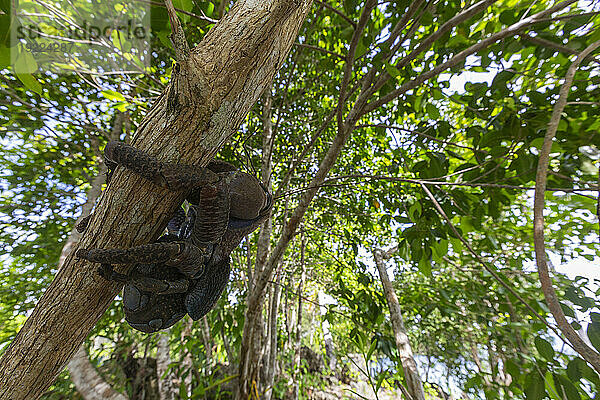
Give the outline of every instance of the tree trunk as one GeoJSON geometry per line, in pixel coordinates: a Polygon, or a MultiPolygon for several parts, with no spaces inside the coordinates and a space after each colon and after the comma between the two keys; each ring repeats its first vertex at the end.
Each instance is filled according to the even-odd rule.
{"type": "Polygon", "coordinates": [[[174,380],[176,375],[171,371],[167,372],[168,368],[172,361],[170,355],[170,348],[169,344],[170,330],[166,330],[159,333],[159,337],[157,347],[157,368],[158,384],[159,396],[161,400],[174,400],[176,396],[175,395],[176,389],[174,380]]]}
{"type": "Polygon", "coordinates": [[[333,337],[330,330],[330,323],[324,317],[328,309],[322,304],[324,299],[324,293],[320,291],[317,298],[319,303],[319,309],[322,319],[321,325],[323,333],[324,344],[326,355],[327,360],[326,361],[328,367],[330,371],[335,372],[337,365],[337,358],[333,347],[333,337]]]}
{"type": "MultiPolygon", "coordinates": [[[[185,397],[181,392],[179,397],[190,398],[192,391],[193,362],[193,357],[191,351],[186,347],[184,352],[180,361],[180,367],[179,376],[183,376],[183,384],[179,386],[185,391],[185,397]]],[[[191,333],[193,321],[191,318],[187,317],[186,316],[184,329],[182,330],[180,340],[181,343],[186,343],[191,333]]]]}
{"type": "MultiPolygon", "coordinates": [[[[82,343],[72,358],[67,365],[70,376],[77,390],[85,400],[98,400],[102,399],[121,400],[126,400],[127,397],[116,391],[109,385],[95,369],[89,360],[82,343]]],[[[88,190],[86,201],[82,207],[82,212],[75,225],[84,217],[89,214],[101,192],[101,187],[104,182],[106,168],[101,161],[98,175],[92,181],[90,190],[88,190]]],[[[67,257],[80,240],[81,234],[75,229],[73,229],[62,250],[59,260],[59,271],[62,267],[67,257]]]]}
{"type": "Polygon", "coordinates": [[[221,328],[220,332],[223,342],[223,346],[225,350],[227,358],[226,357],[227,363],[227,375],[234,375],[236,371],[235,362],[235,356],[229,342],[230,342],[230,338],[227,335],[225,331],[225,319],[223,318],[223,314],[219,314],[219,318],[221,322],[221,328]]]}
{"type": "Polygon", "coordinates": [[[77,390],[85,400],[127,400],[127,397],[113,389],[98,373],[89,360],[87,354],[82,344],[76,352],[68,365],[71,378],[77,390]]]}
{"type": "Polygon", "coordinates": [[[299,382],[301,355],[300,357],[301,347],[301,336],[302,314],[302,294],[305,275],[304,255],[305,253],[305,239],[303,236],[301,243],[301,258],[300,262],[301,266],[301,274],[298,286],[298,302],[295,337],[295,346],[293,370],[292,381],[293,379],[293,389],[292,400],[299,400],[299,382]]]}
{"type": "Polygon", "coordinates": [[[213,357],[212,353],[213,345],[213,341],[211,337],[210,328],[208,324],[207,316],[206,315],[200,320],[201,326],[201,333],[205,350],[206,363],[210,366],[213,365],[213,357]]]}
{"type": "MultiPolygon", "coordinates": [[[[205,165],[228,139],[272,79],[277,69],[285,59],[311,4],[311,0],[267,0],[263,1],[239,0],[187,57],[178,56],[179,61],[173,69],[172,81],[150,110],[136,132],[131,144],[163,161],[205,165]]],[[[75,247],[17,336],[0,359],[0,400],[36,399],[49,387],[121,289],[121,284],[108,282],[97,274],[97,265],[74,258],[76,248],[124,248],[151,242],[157,238],[184,197],[184,193],[167,191],[122,168],[117,168],[110,184],[97,207],[79,246],[75,247]]],[[[119,273],[127,272],[127,268],[118,268],[119,273]]]]}
{"type": "Polygon", "coordinates": [[[373,253],[375,261],[382,283],[390,312],[390,316],[395,339],[405,376],[407,389],[409,393],[414,400],[425,400],[423,387],[416,363],[413,356],[412,350],[406,330],[403,321],[399,302],[387,273],[385,266],[385,260],[390,258],[397,248],[393,248],[385,252],[377,248],[373,253]]]}
{"type": "Polygon", "coordinates": [[[276,281],[273,289],[272,300],[269,309],[269,351],[266,366],[264,388],[266,391],[265,396],[265,400],[269,400],[272,398],[276,364],[278,331],[277,324],[277,319],[279,304],[279,300],[281,292],[281,264],[278,271],[277,270],[276,281]]]}

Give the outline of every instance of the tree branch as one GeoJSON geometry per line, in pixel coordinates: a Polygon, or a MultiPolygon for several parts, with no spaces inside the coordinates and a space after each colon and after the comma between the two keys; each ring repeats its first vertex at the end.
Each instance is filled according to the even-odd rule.
{"type": "Polygon", "coordinates": [[[548,269],[545,246],[544,231],[544,215],[543,217],[548,164],[553,139],[557,131],[561,116],[567,101],[568,95],[578,67],[585,58],[600,46],[600,40],[589,46],[578,55],[567,71],[564,82],[561,88],[559,98],[554,106],[553,111],[539,156],[534,197],[534,241],[537,267],[540,281],[546,302],[560,329],[574,348],[585,360],[591,364],[596,371],[600,372],[600,354],[589,346],[585,342],[569,324],[557,298],[548,269]]]}
{"type": "Polygon", "coordinates": [[[519,37],[534,44],[544,47],[554,49],[554,50],[568,54],[578,54],[577,50],[572,49],[555,42],[545,39],[537,37],[534,37],[525,33],[520,33],[519,37]]]}
{"type": "Polygon", "coordinates": [[[402,312],[399,302],[386,270],[385,261],[391,257],[397,250],[397,245],[385,251],[381,249],[374,249],[373,254],[374,260],[379,273],[388,306],[396,344],[405,378],[406,384],[406,388],[413,400],[425,400],[425,396],[423,386],[415,359],[414,359],[412,347],[403,321],[402,312]]]}
{"type": "Polygon", "coordinates": [[[398,88],[376,100],[369,103],[365,106],[363,114],[366,114],[393,100],[402,94],[418,86],[424,82],[438,75],[447,69],[452,67],[460,63],[470,55],[475,53],[506,37],[513,35],[524,29],[528,28],[531,24],[536,22],[546,16],[562,9],[577,1],[578,0],[565,0],[550,8],[518,22],[470,47],[460,52],[449,60],[418,76],[412,80],[405,83],[398,88]]]}
{"type": "Polygon", "coordinates": [[[351,18],[347,16],[342,12],[330,5],[325,2],[321,1],[316,1],[316,3],[330,10],[341,17],[345,20],[352,26],[356,29],[356,24],[351,18]]]}
{"type": "Polygon", "coordinates": [[[333,56],[344,61],[345,57],[339,54],[317,46],[300,43],[295,43],[294,45],[296,46],[305,48],[317,51],[326,54],[333,56]]]}
{"type": "Polygon", "coordinates": [[[351,39],[348,52],[346,56],[346,62],[339,94],[338,102],[336,110],[336,117],[338,125],[338,131],[342,131],[343,112],[348,84],[351,78],[354,62],[355,54],[359,41],[370,18],[370,14],[377,4],[377,0],[367,0],[361,16],[351,39]]]}
{"type": "Polygon", "coordinates": [[[173,5],[172,0],[164,0],[167,11],[169,17],[171,28],[171,33],[170,38],[175,50],[176,58],[177,62],[184,62],[188,59],[190,50],[186,37],[179,19],[176,14],[176,11],[173,5]]]}
{"type": "MultiPolygon", "coordinates": [[[[463,22],[480,12],[481,12],[499,0],[484,0],[475,4],[453,17],[445,23],[437,30],[421,42],[419,44],[413,51],[399,61],[395,66],[399,69],[405,66],[419,55],[431,47],[433,43],[449,31],[463,22]]],[[[391,76],[385,71],[380,76],[374,86],[371,90],[373,93],[383,86],[391,76]]]]}
{"type": "Polygon", "coordinates": [[[506,289],[517,299],[536,317],[558,336],[562,338],[557,330],[553,327],[528,303],[507,283],[501,278],[495,270],[491,267],[477,254],[466,240],[460,234],[449,218],[445,213],[433,195],[429,190],[426,185],[421,185],[422,188],[434,205],[437,211],[445,220],[455,235],[465,246],[475,258],[494,278],[498,283],[506,289]]]}

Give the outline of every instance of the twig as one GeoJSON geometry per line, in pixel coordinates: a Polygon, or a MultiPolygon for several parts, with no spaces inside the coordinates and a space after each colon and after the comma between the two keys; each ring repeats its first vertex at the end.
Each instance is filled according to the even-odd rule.
{"type": "Polygon", "coordinates": [[[507,283],[500,277],[496,271],[492,268],[477,254],[466,240],[460,234],[449,218],[445,213],[433,195],[429,190],[426,185],[421,185],[422,188],[434,205],[439,214],[444,218],[455,235],[466,247],[469,251],[482,266],[495,278],[498,283],[506,289],[518,300],[536,317],[558,336],[562,338],[559,331],[548,323],[544,317],[543,317],[524,299],[507,283]]]}
{"type": "Polygon", "coordinates": [[[338,126],[338,131],[341,132],[343,128],[343,112],[348,85],[351,77],[354,63],[356,49],[357,49],[359,41],[369,20],[371,12],[377,5],[377,0],[367,0],[365,6],[350,42],[349,49],[346,58],[346,62],[342,81],[340,87],[338,103],[336,109],[336,118],[338,126]]]}
{"type": "Polygon", "coordinates": [[[300,43],[294,43],[295,46],[302,47],[310,49],[321,52],[326,54],[331,55],[340,59],[344,61],[345,57],[339,54],[317,46],[300,43]]]}
{"type": "Polygon", "coordinates": [[[540,45],[540,46],[553,49],[564,53],[571,54],[575,54],[579,53],[575,50],[554,42],[542,38],[536,37],[531,36],[525,33],[521,33],[519,36],[524,39],[534,44],[540,45]]]}
{"type": "Polygon", "coordinates": [[[174,48],[176,56],[176,60],[179,62],[185,62],[189,56],[190,49],[181,24],[176,14],[176,11],[173,5],[172,0],[164,0],[166,8],[168,13],[171,26],[171,33],[170,38],[174,48]]]}
{"type": "Polygon", "coordinates": [[[321,5],[330,10],[341,17],[345,20],[352,26],[356,29],[356,24],[351,18],[347,16],[343,13],[325,2],[321,1],[316,1],[317,4],[321,5]]]}
{"type": "MultiPolygon", "coordinates": [[[[356,128],[371,127],[376,127],[390,129],[398,130],[418,135],[439,143],[456,147],[467,149],[476,152],[487,153],[487,151],[451,142],[436,138],[423,132],[416,130],[408,129],[401,127],[392,125],[384,124],[361,124],[356,126],[356,128]]],[[[430,126],[425,130],[429,130],[430,126]]]]}
{"type": "MultiPolygon", "coordinates": [[[[211,24],[217,23],[219,21],[218,19],[214,19],[207,17],[201,10],[202,14],[203,15],[198,15],[194,13],[175,7],[174,10],[182,14],[187,15],[196,19],[198,19],[211,24]]],[[[160,6],[164,5],[162,3],[158,1],[140,0],[135,0],[137,1],[145,3],[152,5],[160,6]]]]}
{"type": "Polygon", "coordinates": [[[536,178],[536,185],[534,197],[534,244],[539,277],[546,302],[559,328],[576,351],[589,363],[593,366],[596,371],[600,372],[600,354],[586,344],[568,322],[557,298],[548,269],[545,246],[544,231],[544,218],[543,214],[545,200],[544,195],[546,187],[549,157],[553,140],[558,128],[562,113],[567,102],[568,95],[572,85],[575,74],[581,62],[600,45],[600,41],[596,41],[580,53],[570,66],[566,74],[564,82],[561,88],[559,98],[554,106],[552,114],[540,153],[536,178]]]}
{"type": "Polygon", "coordinates": [[[475,53],[504,38],[515,34],[522,30],[528,28],[533,22],[538,22],[541,18],[560,10],[577,1],[578,0],[565,0],[550,8],[518,22],[501,31],[496,33],[460,52],[449,60],[405,83],[398,88],[376,100],[368,103],[364,108],[362,115],[369,113],[393,100],[404,93],[420,85],[424,82],[438,75],[447,69],[457,65],[470,55],[475,53]]]}

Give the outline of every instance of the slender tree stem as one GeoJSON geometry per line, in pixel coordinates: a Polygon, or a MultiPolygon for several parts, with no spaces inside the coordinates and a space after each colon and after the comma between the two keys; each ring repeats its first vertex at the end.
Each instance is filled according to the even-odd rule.
{"type": "Polygon", "coordinates": [[[600,372],[600,354],[586,344],[569,323],[560,305],[549,274],[546,256],[544,233],[544,218],[543,214],[545,201],[544,194],[546,189],[547,173],[552,142],[557,131],[563,110],[567,102],[568,95],[574,79],[575,74],[581,62],[596,49],[600,46],[600,41],[596,41],[580,53],[568,69],[564,82],[561,88],[559,98],[554,106],[553,111],[539,156],[534,197],[534,241],[537,267],[542,288],[548,306],[559,328],[574,348],[585,360],[591,364],[596,371],[600,372]]]}

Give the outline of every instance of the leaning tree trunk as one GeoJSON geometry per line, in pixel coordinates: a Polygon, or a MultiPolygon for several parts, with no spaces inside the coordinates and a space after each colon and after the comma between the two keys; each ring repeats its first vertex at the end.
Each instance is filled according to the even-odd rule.
{"type": "Polygon", "coordinates": [[[278,335],[277,323],[277,319],[279,307],[279,302],[281,291],[281,262],[279,268],[276,274],[276,280],[273,288],[273,292],[269,308],[269,333],[268,337],[269,343],[269,350],[268,357],[265,364],[265,381],[262,386],[266,391],[264,396],[265,400],[271,400],[273,393],[273,388],[276,364],[278,335]]]}
{"type": "Polygon", "coordinates": [[[302,237],[301,244],[301,252],[300,259],[301,274],[298,286],[298,299],[295,340],[295,346],[293,368],[292,379],[293,383],[292,400],[299,400],[299,387],[301,355],[301,345],[302,311],[303,304],[302,299],[303,286],[306,274],[304,261],[305,249],[306,244],[305,237],[302,237]]]}
{"type": "Polygon", "coordinates": [[[158,334],[157,353],[157,367],[158,389],[160,400],[174,400],[176,396],[175,374],[171,371],[168,371],[171,363],[169,339],[170,339],[170,329],[163,331],[158,334]]]}
{"type": "MultiPolygon", "coordinates": [[[[200,165],[206,165],[239,125],[257,99],[271,81],[277,69],[285,59],[311,4],[311,0],[239,0],[193,51],[187,52],[180,35],[173,35],[178,62],[173,69],[172,80],[141,123],[131,144],[163,161],[200,165]]],[[[0,360],[0,400],[36,399],[50,386],[122,287],[118,284],[107,282],[96,273],[97,265],[73,257],[77,248],[129,247],[151,242],[157,238],[184,197],[184,193],[165,190],[122,168],[118,168],[107,190],[98,205],[79,245],[75,247],[17,336],[0,360]]]]}
{"type": "Polygon", "coordinates": [[[382,283],[390,312],[390,316],[395,339],[406,381],[407,390],[414,400],[425,400],[423,386],[413,354],[411,345],[404,325],[399,302],[387,273],[385,266],[385,260],[390,258],[393,253],[397,251],[397,246],[385,252],[379,249],[375,249],[373,253],[375,261],[382,283]]]}
{"type": "Polygon", "coordinates": [[[69,369],[71,373],[71,379],[78,391],[85,400],[129,400],[126,396],[114,390],[101,376],[96,370],[89,360],[88,356],[83,345],[81,345],[69,363],[69,369]]]}

